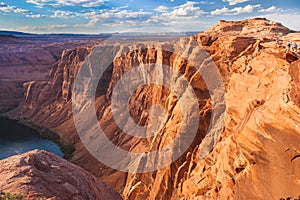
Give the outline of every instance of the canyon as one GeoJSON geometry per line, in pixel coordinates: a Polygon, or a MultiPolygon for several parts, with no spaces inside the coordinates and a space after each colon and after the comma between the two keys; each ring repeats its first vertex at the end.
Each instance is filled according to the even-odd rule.
{"type": "Polygon", "coordinates": [[[61,54],[63,50],[74,48],[78,46],[85,47],[97,45],[105,39],[105,36],[58,35],[41,35],[27,34],[15,32],[0,32],[0,88],[2,92],[0,94],[1,102],[0,109],[0,113],[10,110],[19,105],[19,104],[23,99],[23,95],[25,91],[23,85],[24,83],[37,80],[47,80],[48,73],[52,66],[61,58],[61,54]]]}
{"type": "MultiPolygon", "coordinates": [[[[292,197],[298,197],[300,189],[300,135],[299,128],[300,124],[299,73],[300,68],[299,55],[293,52],[286,52],[285,44],[291,40],[300,42],[300,33],[294,32],[279,23],[260,18],[240,21],[221,21],[210,29],[193,36],[182,37],[171,41],[136,41],[132,43],[126,41],[116,44],[101,44],[94,46],[80,46],[63,51],[58,61],[54,63],[48,74],[48,78],[43,80],[31,80],[23,84],[24,95],[16,108],[3,115],[23,123],[45,128],[57,133],[61,144],[72,145],[75,150],[67,159],[74,164],[68,164],[80,172],[84,169],[103,187],[102,181],[121,194],[122,198],[130,200],[139,199],[276,199],[292,197]],[[77,109],[82,112],[89,104],[73,94],[77,75],[82,73],[84,77],[93,77],[98,68],[104,68],[103,73],[96,85],[94,99],[97,123],[112,143],[123,150],[139,153],[159,151],[175,139],[182,125],[185,132],[190,133],[190,127],[195,116],[199,119],[194,137],[188,148],[182,151],[172,164],[144,173],[116,170],[98,161],[86,145],[78,132],[72,99],[81,104],[77,109]],[[182,91],[174,89],[181,94],[174,95],[174,91],[159,84],[143,84],[133,91],[126,108],[135,124],[144,127],[156,120],[149,118],[152,105],[159,105],[166,110],[165,119],[159,132],[155,136],[141,139],[128,134],[117,124],[116,120],[123,121],[124,126],[130,122],[122,114],[122,109],[116,119],[112,108],[114,91],[121,78],[141,65],[150,67],[142,74],[150,80],[160,80],[164,83],[172,82],[176,86],[185,83],[182,79],[168,73],[162,66],[166,66],[180,73],[191,87],[197,99],[198,108],[194,109],[189,97],[187,86],[182,91]],[[193,110],[190,119],[181,114],[185,110],[193,110]],[[94,56],[99,56],[99,62],[93,61],[94,56]],[[181,99],[185,100],[183,109],[180,104],[181,99]],[[87,71],[82,70],[84,66],[89,67],[87,71]]],[[[80,118],[80,123],[86,126],[84,137],[97,140],[90,117],[80,118]]],[[[42,155],[49,161],[59,159],[45,152],[30,152],[30,156],[42,155]]],[[[142,76],[130,75],[130,83],[139,83],[142,76]]],[[[88,187],[94,188],[95,195],[107,194],[100,188],[101,192],[97,194],[96,186],[87,181],[88,187]]],[[[90,79],[79,89],[90,88],[94,80],[90,79]]],[[[137,162],[137,166],[147,170],[142,159],[137,162]]],[[[115,105],[120,105],[124,99],[118,97],[115,105]]],[[[176,155],[176,148],[170,148],[171,155],[176,155]]],[[[125,85],[120,92],[128,90],[129,86],[125,85]]],[[[17,187],[6,192],[18,192],[17,187]]],[[[101,199],[101,196],[94,196],[89,199],[101,199]]],[[[104,148],[100,146],[98,150],[102,150],[106,153],[104,148]]],[[[9,159],[0,162],[11,163],[9,159]]],[[[20,159],[29,155],[19,155],[20,159]]],[[[14,169],[18,170],[19,166],[15,165],[14,169]]],[[[66,162],[61,159],[57,163],[66,162]]]]}

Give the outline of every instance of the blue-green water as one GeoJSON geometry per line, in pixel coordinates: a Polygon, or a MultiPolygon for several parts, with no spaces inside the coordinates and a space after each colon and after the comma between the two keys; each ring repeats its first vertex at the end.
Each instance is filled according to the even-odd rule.
{"type": "Polygon", "coordinates": [[[31,150],[38,149],[45,150],[54,153],[59,156],[63,157],[64,155],[59,146],[53,142],[42,138],[38,134],[38,133],[30,128],[20,124],[15,121],[3,118],[0,118],[0,160],[17,154],[21,154],[31,150]]]}

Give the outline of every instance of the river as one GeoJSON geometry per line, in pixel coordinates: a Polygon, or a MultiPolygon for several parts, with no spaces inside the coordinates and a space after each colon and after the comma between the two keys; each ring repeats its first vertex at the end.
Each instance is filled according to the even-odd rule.
{"type": "Polygon", "coordinates": [[[36,149],[45,150],[53,153],[61,157],[65,156],[64,155],[59,146],[53,142],[46,139],[40,137],[36,131],[30,128],[20,124],[16,121],[3,118],[0,117],[0,159],[4,159],[13,155],[25,153],[25,152],[36,149]]]}

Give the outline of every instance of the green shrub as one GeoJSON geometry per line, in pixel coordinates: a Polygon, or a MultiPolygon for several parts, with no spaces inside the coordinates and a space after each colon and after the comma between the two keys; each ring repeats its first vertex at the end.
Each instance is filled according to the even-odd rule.
{"type": "MultiPolygon", "coordinates": [[[[22,194],[18,194],[8,193],[0,192],[0,200],[23,200],[23,196],[22,194]]],[[[40,197],[35,200],[46,200],[46,198],[44,197],[40,197]]]]}
{"type": "Polygon", "coordinates": [[[23,196],[22,194],[18,194],[6,193],[7,194],[1,193],[0,200],[23,200],[23,196]]]}

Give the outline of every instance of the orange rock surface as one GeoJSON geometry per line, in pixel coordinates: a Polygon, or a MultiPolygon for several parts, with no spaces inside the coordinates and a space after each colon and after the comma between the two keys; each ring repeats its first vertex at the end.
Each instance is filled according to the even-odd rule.
{"type": "Polygon", "coordinates": [[[0,161],[0,172],[1,176],[0,183],[0,187],[2,192],[22,195],[24,199],[31,199],[44,198],[56,200],[65,199],[76,199],[80,200],[93,199],[106,199],[117,200],[122,199],[120,195],[108,186],[88,172],[51,153],[39,150],[35,150],[24,154],[14,156],[0,161]]]}
{"type": "MultiPolygon", "coordinates": [[[[70,161],[84,168],[103,180],[123,195],[124,199],[275,199],[291,197],[297,198],[300,193],[300,146],[299,69],[298,54],[293,54],[290,60],[285,51],[285,43],[291,37],[295,40],[300,38],[281,24],[258,18],[256,19],[233,22],[222,21],[207,31],[190,38],[183,38],[177,42],[157,42],[153,48],[143,48],[149,44],[142,42],[137,45],[138,49],[131,51],[120,57],[116,57],[101,79],[96,96],[96,108],[99,122],[110,140],[127,150],[140,152],[153,148],[160,149],[173,137],[180,119],[176,99],[166,90],[160,87],[140,87],[132,97],[129,105],[134,121],[141,126],[147,124],[146,110],[158,102],[165,107],[170,114],[159,142],[147,140],[139,140],[127,135],[118,128],[113,119],[110,109],[111,93],[116,83],[124,74],[140,64],[154,64],[163,63],[182,73],[191,83],[198,97],[201,123],[199,124],[197,136],[190,148],[173,164],[158,171],[141,174],[130,174],[110,169],[93,158],[82,145],[75,129],[71,109],[71,89],[75,75],[92,49],[80,48],[64,52],[62,58],[50,73],[51,81],[28,83],[25,101],[15,110],[7,114],[9,117],[25,119],[55,131],[65,140],[75,145],[76,149],[70,161]],[[163,45],[175,48],[185,47],[189,59],[196,59],[200,54],[190,45],[193,41],[206,50],[218,68],[225,86],[226,109],[215,121],[221,120],[225,123],[215,123],[212,134],[206,135],[211,117],[212,107],[207,85],[190,63],[175,54],[161,51],[156,47],[163,45]],[[198,77],[194,81],[192,77],[198,77]]],[[[130,45],[123,45],[114,50],[133,47],[130,45]]]]}

